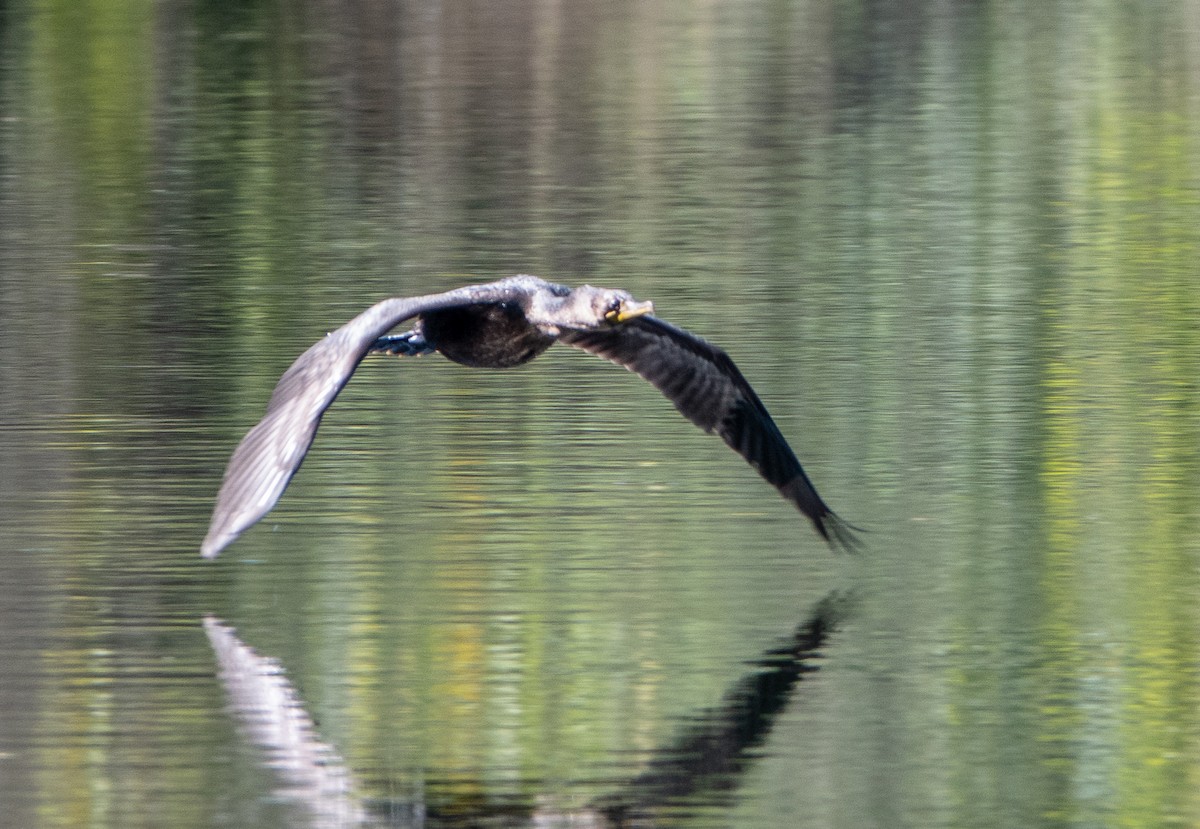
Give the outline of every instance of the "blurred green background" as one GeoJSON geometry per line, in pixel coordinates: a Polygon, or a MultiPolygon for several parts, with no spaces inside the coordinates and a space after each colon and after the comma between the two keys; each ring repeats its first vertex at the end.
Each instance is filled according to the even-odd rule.
{"type": "Polygon", "coordinates": [[[318,822],[290,798],[231,716],[200,621],[213,612],[282,666],[369,803],[551,801],[570,809],[626,780],[832,590],[853,591],[861,602],[744,771],[733,801],[661,817],[689,825],[855,827],[1200,826],[1200,539],[1200,4],[1193,2],[590,2],[13,0],[0,6],[0,825],[19,827],[292,826],[318,822]],[[630,289],[666,319],[724,346],[741,365],[832,507],[868,531],[861,555],[831,555],[799,515],[723,445],[688,425],[651,387],[616,367],[564,348],[513,372],[471,371],[439,359],[369,359],[326,418],[312,455],[276,511],[213,565],[197,554],[228,453],[262,411],[277,376],[309,344],[379,298],[440,290],[517,272],[630,289]]]}

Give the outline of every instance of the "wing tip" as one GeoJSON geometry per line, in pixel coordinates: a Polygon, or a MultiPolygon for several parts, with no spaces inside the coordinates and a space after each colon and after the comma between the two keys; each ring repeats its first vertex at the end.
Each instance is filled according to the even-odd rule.
{"type": "Polygon", "coordinates": [[[859,535],[866,531],[844,520],[822,500],[806,477],[801,472],[790,481],[779,487],[781,494],[795,505],[797,509],[809,519],[818,533],[835,552],[854,553],[862,549],[864,544],[859,535]]]}
{"type": "Polygon", "coordinates": [[[237,537],[237,534],[230,534],[226,532],[216,533],[210,531],[202,543],[200,550],[201,557],[207,560],[212,560],[218,557],[221,552],[237,537]]]}
{"type": "Polygon", "coordinates": [[[854,554],[860,552],[866,545],[860,536],[866,531],[847,522],[831,510],[827,510],[824,514],[812,518],[814,525],[821,536],[835,552],[854,554]]]}
{"type": "Polygon", "coordinates": [[[258,516],[247,522],[245,514],[231,514],[221,509],[220,500],[214,514],[208,531],[200,547],[200,554],[202,558],[209,560],[215,559],[247,529],[259,520],[258,516]]]}

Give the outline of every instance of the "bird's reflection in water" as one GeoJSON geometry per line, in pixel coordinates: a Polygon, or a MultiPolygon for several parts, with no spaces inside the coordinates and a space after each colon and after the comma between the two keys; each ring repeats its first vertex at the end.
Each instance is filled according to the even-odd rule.
{"type": "Polygon", "coordinates": [[[720,803],[736,790],[742,776],[756,757],[752,750],[764,741],[802,678],[818,669],[817,658],[830,635],[851,609],[853,597],[838,593],[827,595],[794,631],[751,663],[754,668],[731,686],[718,706],[695,715],[674,742],[657,750],[646,770],[611,794],[596,801],[592,808],[604,815],[609,826],[653,825],[656,810],[699,803],[720,803]]]}
{"type": "Polygon", "coordinates": [[[218,676],[246,737],[265,752],[266,763],[281,777],[279,796],[305,807],[315,828],[367,825],[369,821],[349,771],[336,751],[319,739],[314,723],[278,661],[258,654],[238,639],[234,629],[212,616],[206,616],[203,625],[218,663],[218,676]]]}
{"type": "Polygon", "coordinates": [[[213,617],[204,618],[204,627],[219,664],[218,674],[245,735],[265,752],[265,761],[281,779],[276,794],[296,804],[314,829],[363,826],[414,827],[536,827],[540,829],[578,829],[582,827],[627,827],[656,825],[659,814],[685,814],[689,805],[717,803],[734,792],[754,757],[751,750],[765,739],[800,681],[816,669],[819,652],[851,606],[850,598],[832,593],[785,639],[753,662],[753,670],[733,685],[718,706],[695,717],[676,740],[655,753],[644,772],[582,809],[564,812],[517,799],[501,803],[367,802],[340,756],[318,737],[315,726],[277,660],[259,655],[237,638],[234,629],[213,617]]]}

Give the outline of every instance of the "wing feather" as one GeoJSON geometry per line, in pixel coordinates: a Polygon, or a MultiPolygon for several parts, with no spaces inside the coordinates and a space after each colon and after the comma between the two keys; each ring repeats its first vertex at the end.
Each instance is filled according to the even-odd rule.
{"type": "Polygon", "coordinates": [[[849,550],[857,544],[851,529],[822,500],[759,397],[725,351],[654,316],[644,316],[608,329],[563,331],[560,341],[621,365],[645,378],[669,399],[684,416],[706,432],[715,432],[811,520],[819,533],[832,544],[849,550]]]}
{"type": "Polygon", "coordinates": [[[379,337],[406,320],[424,313],[460,305],[505,301],[528,289],[528,279],[519,277],[421,297],[388,299],[377,303],[303,352],[281,377],[270,398],[265,415],[240,442],[228,464],[201,553],[205,558],[214,558],[240,534],[269,513],[300,466],[314,438],[321,419],[369,349],[379,337]]]}

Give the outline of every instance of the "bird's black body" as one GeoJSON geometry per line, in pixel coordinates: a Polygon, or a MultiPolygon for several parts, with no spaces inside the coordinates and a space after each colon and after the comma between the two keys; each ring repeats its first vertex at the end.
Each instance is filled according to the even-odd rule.
{"type": "Polygon", "coordinates": [[[526,363],[543,352],[555,342],[555,338],[547,335],[529,322],[518,304],[509,302],[486,305],[469,305],[434,312],[420,316],[418,331],[432,348],[451,360],[470,367],[491,368],[508,368],[526,363]]]}
{"type": "Polygon", "coordinates": [[[368,352],[412,356],[437,352],[465,366],[504,369],[528,362],[557,341],[600,356],[639,374],[662,392],[683,415],[705,431],[717,433],[812,521],[819,533],[831,543],[849,549],[856,542],[850,530],[822,500],[756,393],[724,350],[651,315],[652,304],[637,301],[624,291],[586,286],[574,289],[525,275],[422,297],[389,299],[376,304],[305,351],[282,376],[269,401],[266,414],[237,447],[229,463],[201,553],[212,558],[272,508],[299,467],[315,435],[322,415],[368,352]],[[387,335],[393,327],[416,316],[416,328],[398,335],[387,335]]]}

